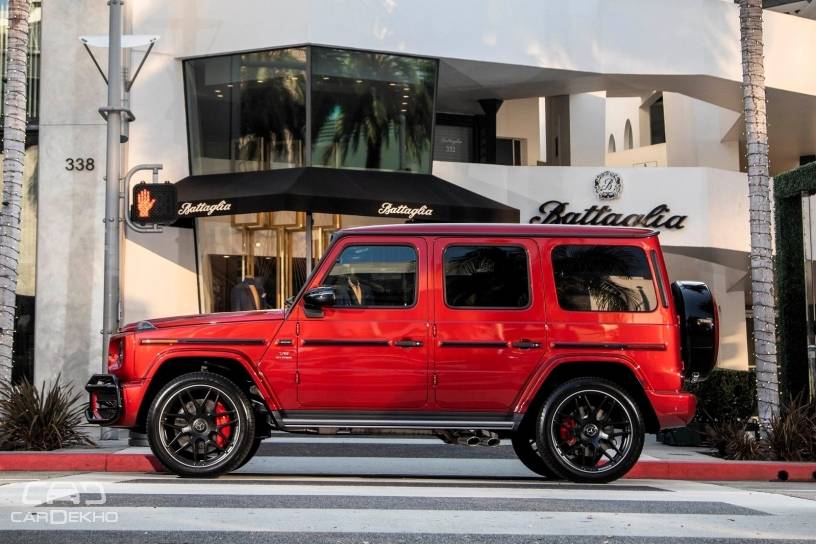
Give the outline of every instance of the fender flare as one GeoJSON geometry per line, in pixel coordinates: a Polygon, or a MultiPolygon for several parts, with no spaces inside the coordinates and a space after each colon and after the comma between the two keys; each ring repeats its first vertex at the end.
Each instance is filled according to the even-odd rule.
{"type": "Polygon", "coordinates": [[[568,364],[585,363],[608,363],[623,366],[630,371],[641,385],[645,391],[652,389],[643,371],[636,361],[622,354],[598,353],[582,353],[578,354],[553,355],[539,364],[528,380],[514,403],[513,412],[519,414],[526,413],[531,403],[535,398],[546,381],[555,370],[568,364]]]}
{"type": "Polygon", "coordinates": [[[204,349],[192,347],[173,347],[159,353],[150,363],[144,377],[145,387],[149,387],[152,382],[153,378],[160,368],[174,359],[203,359],[210,358],[233,361],[245,370],[261,393],[268,410],[272,412],[279,410],[280,404],[274,392],[252,361],[242,351],[224,348],[212,348],[204,349]]]}

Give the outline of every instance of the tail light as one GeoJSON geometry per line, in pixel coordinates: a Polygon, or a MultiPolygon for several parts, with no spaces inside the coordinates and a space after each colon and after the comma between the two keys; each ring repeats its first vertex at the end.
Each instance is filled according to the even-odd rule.
{"type": "Polygon", "coordinates": [[[124,338],[120,337],[121,338],[112,338],[109,343],[108,350],[108,358],[107,363],[108,371],[111,372],[118,370],[122,367],[124,360],[124,338]]]}

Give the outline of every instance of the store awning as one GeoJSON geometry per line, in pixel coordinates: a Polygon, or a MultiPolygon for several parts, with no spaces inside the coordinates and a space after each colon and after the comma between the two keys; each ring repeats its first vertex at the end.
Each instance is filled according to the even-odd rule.
{"type": "Polygon", "coordinates": [[[415,173],[306,167],[263,171],[189,176],[176,183],[180,220],[187,218],[283,210],[389,217],[419,221],[450,222],[519,222],[519,211],[432,175],[415,173]]]}

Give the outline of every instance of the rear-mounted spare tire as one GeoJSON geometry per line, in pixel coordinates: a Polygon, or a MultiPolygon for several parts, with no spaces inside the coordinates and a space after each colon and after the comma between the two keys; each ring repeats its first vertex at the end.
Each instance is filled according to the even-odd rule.
{"type": "Polygon", "coordinates": [[[704,381],[716,365],[718,352],[719,336],[718,310],[713,296],[706,284],[700,282],[684,281],[678,281],[671,284],[671,289],[679,319],[681,334],[681,354],[684,365],[684,377],[693,382],[704,381]]]}

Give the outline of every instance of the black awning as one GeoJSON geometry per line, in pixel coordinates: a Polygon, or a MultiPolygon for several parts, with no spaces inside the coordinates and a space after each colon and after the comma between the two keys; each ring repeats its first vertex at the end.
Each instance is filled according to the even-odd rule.
{"type": "Polygon", "coordinates": [[[304,167],[266,171],[189,176],[176,183],[178,198],[180,219],[196,217],[285,210],[372,216],[385,216],[423,221],[460,222],[519,222],[519,211],[431,175],[399,172],[304,167]]]}

